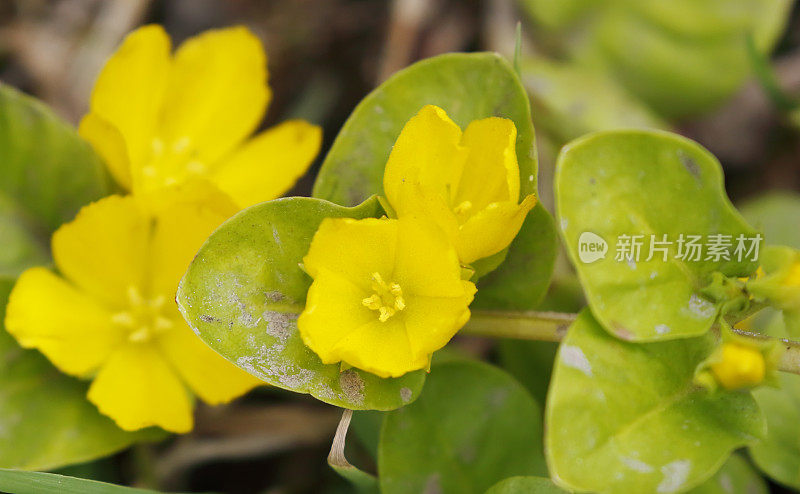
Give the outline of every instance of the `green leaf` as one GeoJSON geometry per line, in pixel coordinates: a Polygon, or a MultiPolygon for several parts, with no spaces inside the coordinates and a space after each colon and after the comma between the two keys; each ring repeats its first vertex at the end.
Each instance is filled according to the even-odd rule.
{"type": "Polygon", "coordinates": [[[704,149],[692,141],[667,132],[630,130],[595,133],[574,141],[563,149],[558,159],[556,175],[556,196],[559,222],[568,253],[578,273],[593,312],[606,329],[623,339],[646,341],[701,335],[706,332],[715,320],[718,307],[699,293],[709,283],[712,272],[719,271],[728,276],[745,276],[756,270],[756,264],[743,255],[740,263],[733,254],[738,234],[750,238],[756,235],[730,203],[724,191],[722,171],[718,161],[704,149]],[[708,244],[707,235],[731,235],[730,261],[709,259],[704,247],[699,261],[679,259],[677,249],[680,235],[701,235],[700,244],[708,244]],[[605,257],[590,263],[582,262],[579,255],[579,238],[585,231],[598,235],[609,245],[605,257]],[[640,259],[621,259],[622,250],[617,248],[620,235],[643,235],[640,259]],[[670,243],[666,262],[658,252],[647,262],[652,234],[659,241],[665,234],[670,243]]]}
{"type": "MultiPolygon", "coordinates": [[[[761,387],[752,392],[767,421],[767,435],[763,440],[750,446],[749,453],[757,467],[769,477],[787,486],[800,490],[800,437],[797,426],[800,421],[800,376],[794,374],[778,372],[779,388],[761,387]]],[[[788,331],[782,311],[768,308],[754,315],[750,322],[750,329],[778,338],[793,337],[788,331]]]]}
{"type": "Polygon", "coordinates": [[[768,244],[789,246],[800,250],[800,228],[797,227],[800,222],[800,194],[786,191],[787,192],[771,192],[748,202],[740,207],[742,215],[753,225],[764,233],[765,240],[768,244]]]}
{"type": "Polygon", "coordinates": [[[241,211],[218,228],[199,251],[180,284],[177,297],[179,307],[188,323],[205,342],[228,360],[255,376],[277,387],[311,395],[322,401],[345,408],[386,410],[400,407],[413,400],[421,390],[425,377],[425,370],[416,371],[395,379],[384,379],[354,368],[342,372],[338,364],[324,365],[315,353],[305,346],[297,330],[296,319],[304,307],[306,295],[312,279],[299,267],[323,218],[332,217],[368,218],[380,216],[384,213],[375,197],[354,208],[346,208],[315,198],[286,198],[260,204],[241,211]]]}
{"type": "Polygon", "coordinates": [[[779,373],[780,389],[765,387],[755,390],[753,394],[767,420],[768,434],[764,440],[751,446],[748,451],[758,468],[770,477],[784,485],[800,490],[800,437],[797,426],[800,421],[800,376],[786,373],[779,373]]]}
{"type": "Polygon", "coordinates": [[[520,169],[521,196],[535,192],[537,171],[534,135],[527,95],[512,67],[505,59],[494,53],[453,53],[426,59],[396,73],[362,100],[345,123],[325,159],[314,186],[313,196],[344,205],[355,206],[374,194],[383,194],[382,184],[383,172],[391,150],[405,123],[427,104],[439,105],[463,130],[471,121],[494,116],[505,117],[514,121],[517,129],[516,151],[520,169]]]}
{"type": "Polygon", "coordinates": [[[558,63],[539,58],[530,58],[522,64],[522,82],[529,94],[539,130],[544,130],[561,142],[566,142],[590,132],[623,128],[649,128],[666,129],[668,124],[655,115],[652,110],[621,87],[612,79],[602,72],[590,69],[574,63],[558,63]]]}
{"type": "Polygon", "coordinates": [[[110,183],[101,161],[88,144],[77,136],[76,132],[41,103],[8,86],[0,84],[0,180],[0,202],[14,204],[39,233],[47,235],[63,223],[72,219],[80,207],[109,193],[110,183]]]}
{"type": "Polygon", "coordinates": [[[521,385],[503,371],[484,363],[461,360],[434,365],[423,393],[413,404],[387,414],[380,437],[378,470],[382,494],[433,492],[454,493],[481,493],[500,480],[515,475],[546,475],[542,451],[540,410],[537,404],[521,385]]]}
{"type": "Polygon", "coordinates": [[[512,243],[504,261],[498,268],[480,279],[476,296],[472,306],[477,309],[516,310],[532,310],[537,307],[547,292],[553,272],[558,248],[558,240],[553,219],[549,212],[539,203],[527,216],[519,233],[512,243]]]}
{"type": "Polygon", "coordinates": [[[0,491],[12,494],[156,494],[156,491],[126,487],[90,480],[42,472],[28,472],[4,469],[0,469],[0,491]]]}
{"type": "Polygon", "coordinates": [[[604,71],[664,116],[675,118],[706,112],[730,97],[752,73],[745,40],[747,35],[753,34],[759,53],[768,54],[785,26],[792,7],[792,0],[737,0],[706,2],[679,0],[667,3],[659,0],[643,0],[635,2],[594,2],[579,0],[553,2],[546,0],[525,0],[525,5],[529,13],[538,24],[532,31],[546,29],[542,36],[552,44],[556,40],[554,51],[566,52],[569,58],[604,71]]]}
{"type": "Polygon", "coordinates": [[[768,494],[769,490],[764,480],[752,466],[740,454],[733,454],[715,475],[699,486],[689,491],[689,494],[768,494]]]}
{"type": "Polygon", "coordinates": [[[530,477],[519,476],[506,479],[496,484],[487,490],[485,494],[564,494],[567,492],[557,487],[550,479],[538,477],[530,477]]]}
{"type": "Polygon", "coordinates": [[[754,399],[748,392],[708,391],[695,385],[693,379],[696,366],[708,356],[716,344],[714,335],[663,342],[638,344],[618,340],[602,329],[588,310],[584,310],[569,330],[560,347],[549,393],[545,416],[547,427],[545,446],[552,478],[564,488],[605,493],[656,492],[671,493],[697,486],[716,472],[735,448],[753,442],[765,434],[765,424],[754,399]]]}

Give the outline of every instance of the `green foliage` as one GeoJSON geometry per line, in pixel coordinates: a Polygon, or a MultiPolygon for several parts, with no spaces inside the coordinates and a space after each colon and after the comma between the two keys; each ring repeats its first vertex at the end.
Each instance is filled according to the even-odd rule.
{"type": "Polygon", "coordinates": [[[423,393],[415,403],[387,414],[381,434],[378,454],[381,491],[385,494],[430,492],[457,493],[481,493],[500,480],[515,475],[546,475],[542,449],[540,408],[524,388],[506,373],[485,363],[456,360],[434,365],[423,393]]]}
{"type": "Polygon", "coordinates": [[[759,405],[767,420],[768,434],[763,441],[753,445],[749,449],[751,456],[758,467],[770,477],[783,484],[800,490],[800,438],[797,425],[800,421],[800,376],[792,374],[779,374],[780,388],[760,388],[753,393],[759,405]]]}
{"type": "Polygon", "coordinates": [[[64,222],[72,219],[80,207],[109,193],[109,180],[101,162],[88,144],[79,138],[74,130],[54,115],[41,103],[5,85],[0,85],[0,141],[0,204],[4,205],[3,209],[14,207],[32,229],[34,235],[49,234],[64,222]]]}
{"type": "Polygon", "coordinates": [[[21,349],[2,327],[8,295],[17,276],[30,266],[50,264],[49,235],[62,223],[71,219],[80,207],[109,193],[109,182],[101,163],[89,145],[80,139],[75,132],[40,103],[7,86],[0,85],[0,196],[0,344],[0,429],[4,438],[0,443],[0,467],[27,469],[47,469],[89,460],[112,453],[142,439],[161,437],[160,433],[152,430],[134,434],[121,431],[110,419],[100,414],[86,398],[87,385],[61,374],[38,352],[21,349]]]}
{"type": "Polygon", "coordinates": [[[734,453],[715,475],[699,486],[686,492],[693,494],[768,494],[769,490],[765,482],[755,469],[740,455],[734,453]]]}
{"type": "Polygon", "coordinates": [[[28,472],[0,469],[0,491],[16,494],[139,494],[156,494],[155,491],[118,486],[106,483],[50,473],[36,472],[28,472]]]}
{"type": "Polygon", "coordinates": [[[751,238],[756,235],[729,202],[724,190],[721,166],[712,155],[695,143],[670,133],[655,131],[616,131],[596,133],[572,142],[560,153],[556,174],[556,196],[559,222],[568,253],[578,273],[593,312],[603,326],[620,338],[638,341],[647,341],[701,335],[709,329],[716,318],[718,307],[700,293],[710,283],[712,273],[720,272],[726,276],[745,276],[756,270],[756,264],[743,257],[740,263],[732,254],[730,259],[709,260],[704,250],[700,261],[677,259],[677,241],[681,235],[731,235],[733,246],[739,233],[751,238]],[[583,232],[592,232],[609,243],[606,257],[591,263],[583,263],[579,257],[579,238],[583,232]],[[620,235],[644,235],[646,240],[639,259],[616,260],[615,247],[620,235]],[[670,244],[666,262],[658,252],[649,262],[647,248],[652,233],[660,241],[665,234],[670,244]]]}
{"type": "Polygon", "coordinates": [[[788,192],[774,192],[769,193],[743,204],[740,208],[743,216],[754,226],[763,232],[765,240],[768,244],[789,246],[800,250],[800,229],[798,225],[800,221],[800,194],[788,192]]]}
{"type": "Polygon", "coordinates": [[[188,323],[205,342],[226,358],[248,372],[272,385],[297,392],[308,393],[325,402],[346,408],[387,410],[402,406],[416,397],[424,382],[425,371],[417,371],[396,379],[384,379],[357,369],[341,370],[338,364],[324,365],[317,355],[305,346],[297,330],[296,319],[304,307],[306,295],[312,280],[300,267],[315,232],[325,217],[380,217],[384,213],[375,197],[354,208],[345,208],[314,198],[288,198],[267,202],[245,209],[227,221],[215,231],[198,253],[179,286],[177,299],[179,307],[188,323]]]}
{"type": "Polygon", "coordinates": [[[750,74],[751,69],[745,37],[751,34],[760,53],[769,53],[785,24],[792,4],[792,0],[763,0],[707,1],[683,0],[667,3],[657,0],[593,2],[585,0],[573,0],[554,2],[546,0],[521,0],[526,10],[537,25],[535,30],[554,46],[550,47],[554,52],[564,52],[576,62],[605,72],[664,116],[678,118],[702,113],[719,104],[735,92],[750,74]]]}
{"type": "Polygon", "coordinates": [[[487,490],[485,494],[562,494],[568,492],[559,488],[550,480],[546,478],[517,476],[506,479],[496,484],[487,490]]]}
{"type": "Polygon", "coordinates": [[[602,329],[588,310],[584,310],[570,329],[560,347],[546,406],[545,420],[548,425],[545,444],[551,476],[561,487],[605,493],[656,492],[662,493],[677,492],[698,485],[712,475],[724,462],[732,450],[755,441],[765,434],[765,424],[754,399],[748,392],[708,391],[693,384],[695,369],[713,350],[717,338],[712,335],[655,343],[630,343],[615,338],[602,329]]]}
{"type": "Polygon", "coordinates": [[[623,128],[650,128],[665,129],[669,126],[643,103],[628,93],[604,73],[575,64],[553,62],[540,58],[527,59],[522,66],[521,79],[530,96],[539,131],[543,130],[561,142],[566,142],[590,132],[623,128]]]}
{"type": "Polygon", "coordinates": [[[539,203],[527,216],[519,233],[511,245],[505,259],[499,267],[479,280],[477,293],[472,307],[478,309],[516,310],[531,310],[537,307],[548,290],[553,272],[558,248],[558,240],[553,219],[549,212],[539,203]]]}

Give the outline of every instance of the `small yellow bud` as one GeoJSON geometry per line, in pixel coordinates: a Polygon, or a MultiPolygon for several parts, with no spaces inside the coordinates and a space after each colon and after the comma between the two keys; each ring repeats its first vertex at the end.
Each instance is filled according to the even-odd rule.
{"type": "Polygon", "coordinates": [[[721,360],[711,365],[711,370],[718,381],[725,389],[732,390],[750,387],[757,385],[763,381],[765,374],[765,361],[761,351],[757,348],[735,343],[724,343],[722,349],[721,360]]]}

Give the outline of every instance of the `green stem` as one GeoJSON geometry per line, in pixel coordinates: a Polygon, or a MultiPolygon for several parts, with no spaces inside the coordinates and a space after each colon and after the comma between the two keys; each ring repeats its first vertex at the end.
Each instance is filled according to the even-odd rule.
{"type": "MultiPolygon", "coordinates": [[[[569,326],[576,319],[577,314],[567,313],[528,311],[521,312],[509,311],[483,311],[477,310],[472,312],[472,316],[460,333],[496,338],[505,338],[557,342],[562,340],[569,326]]],[[[738,329],[732,330],[740,336],[761,342],[774,340],[783,345],[785,350],[779,363],[778,369],[785,372],[800,374],[800,342],[786,339],[781,339],[738,329]]]]}

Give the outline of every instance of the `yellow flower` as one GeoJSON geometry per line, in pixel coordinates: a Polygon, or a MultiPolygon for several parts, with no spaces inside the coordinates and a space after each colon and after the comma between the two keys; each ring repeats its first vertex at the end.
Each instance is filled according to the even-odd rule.
{"type": "Polygon", "coordinates": [[[74,221],[63,225],[52,237],[52,248],[57,274],[43,267],[31,268],[22,274],[10,295],[5,322],[7,330],[26,348],[37,348],[66,374],[94,379],[88,391],[88,399],[126,431],[156,425],[173,432],[186,432],[192,429],[192,399],[187,387],[206,402],[213,404],[226,402],[244,393],[261,382],[228,362],[204,344],[185,323],[174,302],[178,282],[197,250],[209,234],[236,209],[227,197],[208,185],[188,184],[162,191],[154,200],[140,201],[133,196],[111,196],[83,208],[74,221]]]}
{"type": "Polygon", "coordinates": [[[466,264],[496,253],[507,247],[517,234],[528,212],[537,203],[534,195],[527,196],[518,204],[520,189],[519,168],[515,152],[516,128],[511,120],[495,117],[472,121],[463,133],[441,108],[428,104],[406,123],[392,150],[385,169],[383,186],[386,196],[398,217],[413,216],[432,220],[449,235],[456,247],[460,260],[466,264]]]}
{"type": "Polygon", "coordinates": [[[734,390],[756,386],[764,380],[766,369],[765,359],[760,349],[752,346],[731,342],[723,344],[718,360],[710,365],[711,370],[718,381],[725,389],[734,390]]]}
{"type": "Polygon", "coordinates": [[[382,377],[397,377],[411,371],[427,367],[432,353],[445,345],[471,316],[468,308],[475,292],[475,285],[460,278],[461,270],[455,250],[442,231],[411,219],[328,219],[323,221],[313,239],[304,263],[305,269],[314,279],[308,293],[306,306],[298,321],[298,328],[304,342],[327,364],[342,362],[382,377]]]}
{"type": "Polygon", "coordinates": [[[208,31],[183,43],[172,56],[170,38],[159,25],[149,25],[132,32],[102,70],[92,93],[89,112],[81,122],[79,132],[103,157],[116,181],[127,191],[145,192],[199,178],[207,180],[229,195],[240,208],[280,196],[303,174],[318,152],[321,141],[321,129],[301,120],[288,121],[245,141],[261,122],[271,96],[267,83],[266,58],[261,42],[244,27],[208,31]]]}

